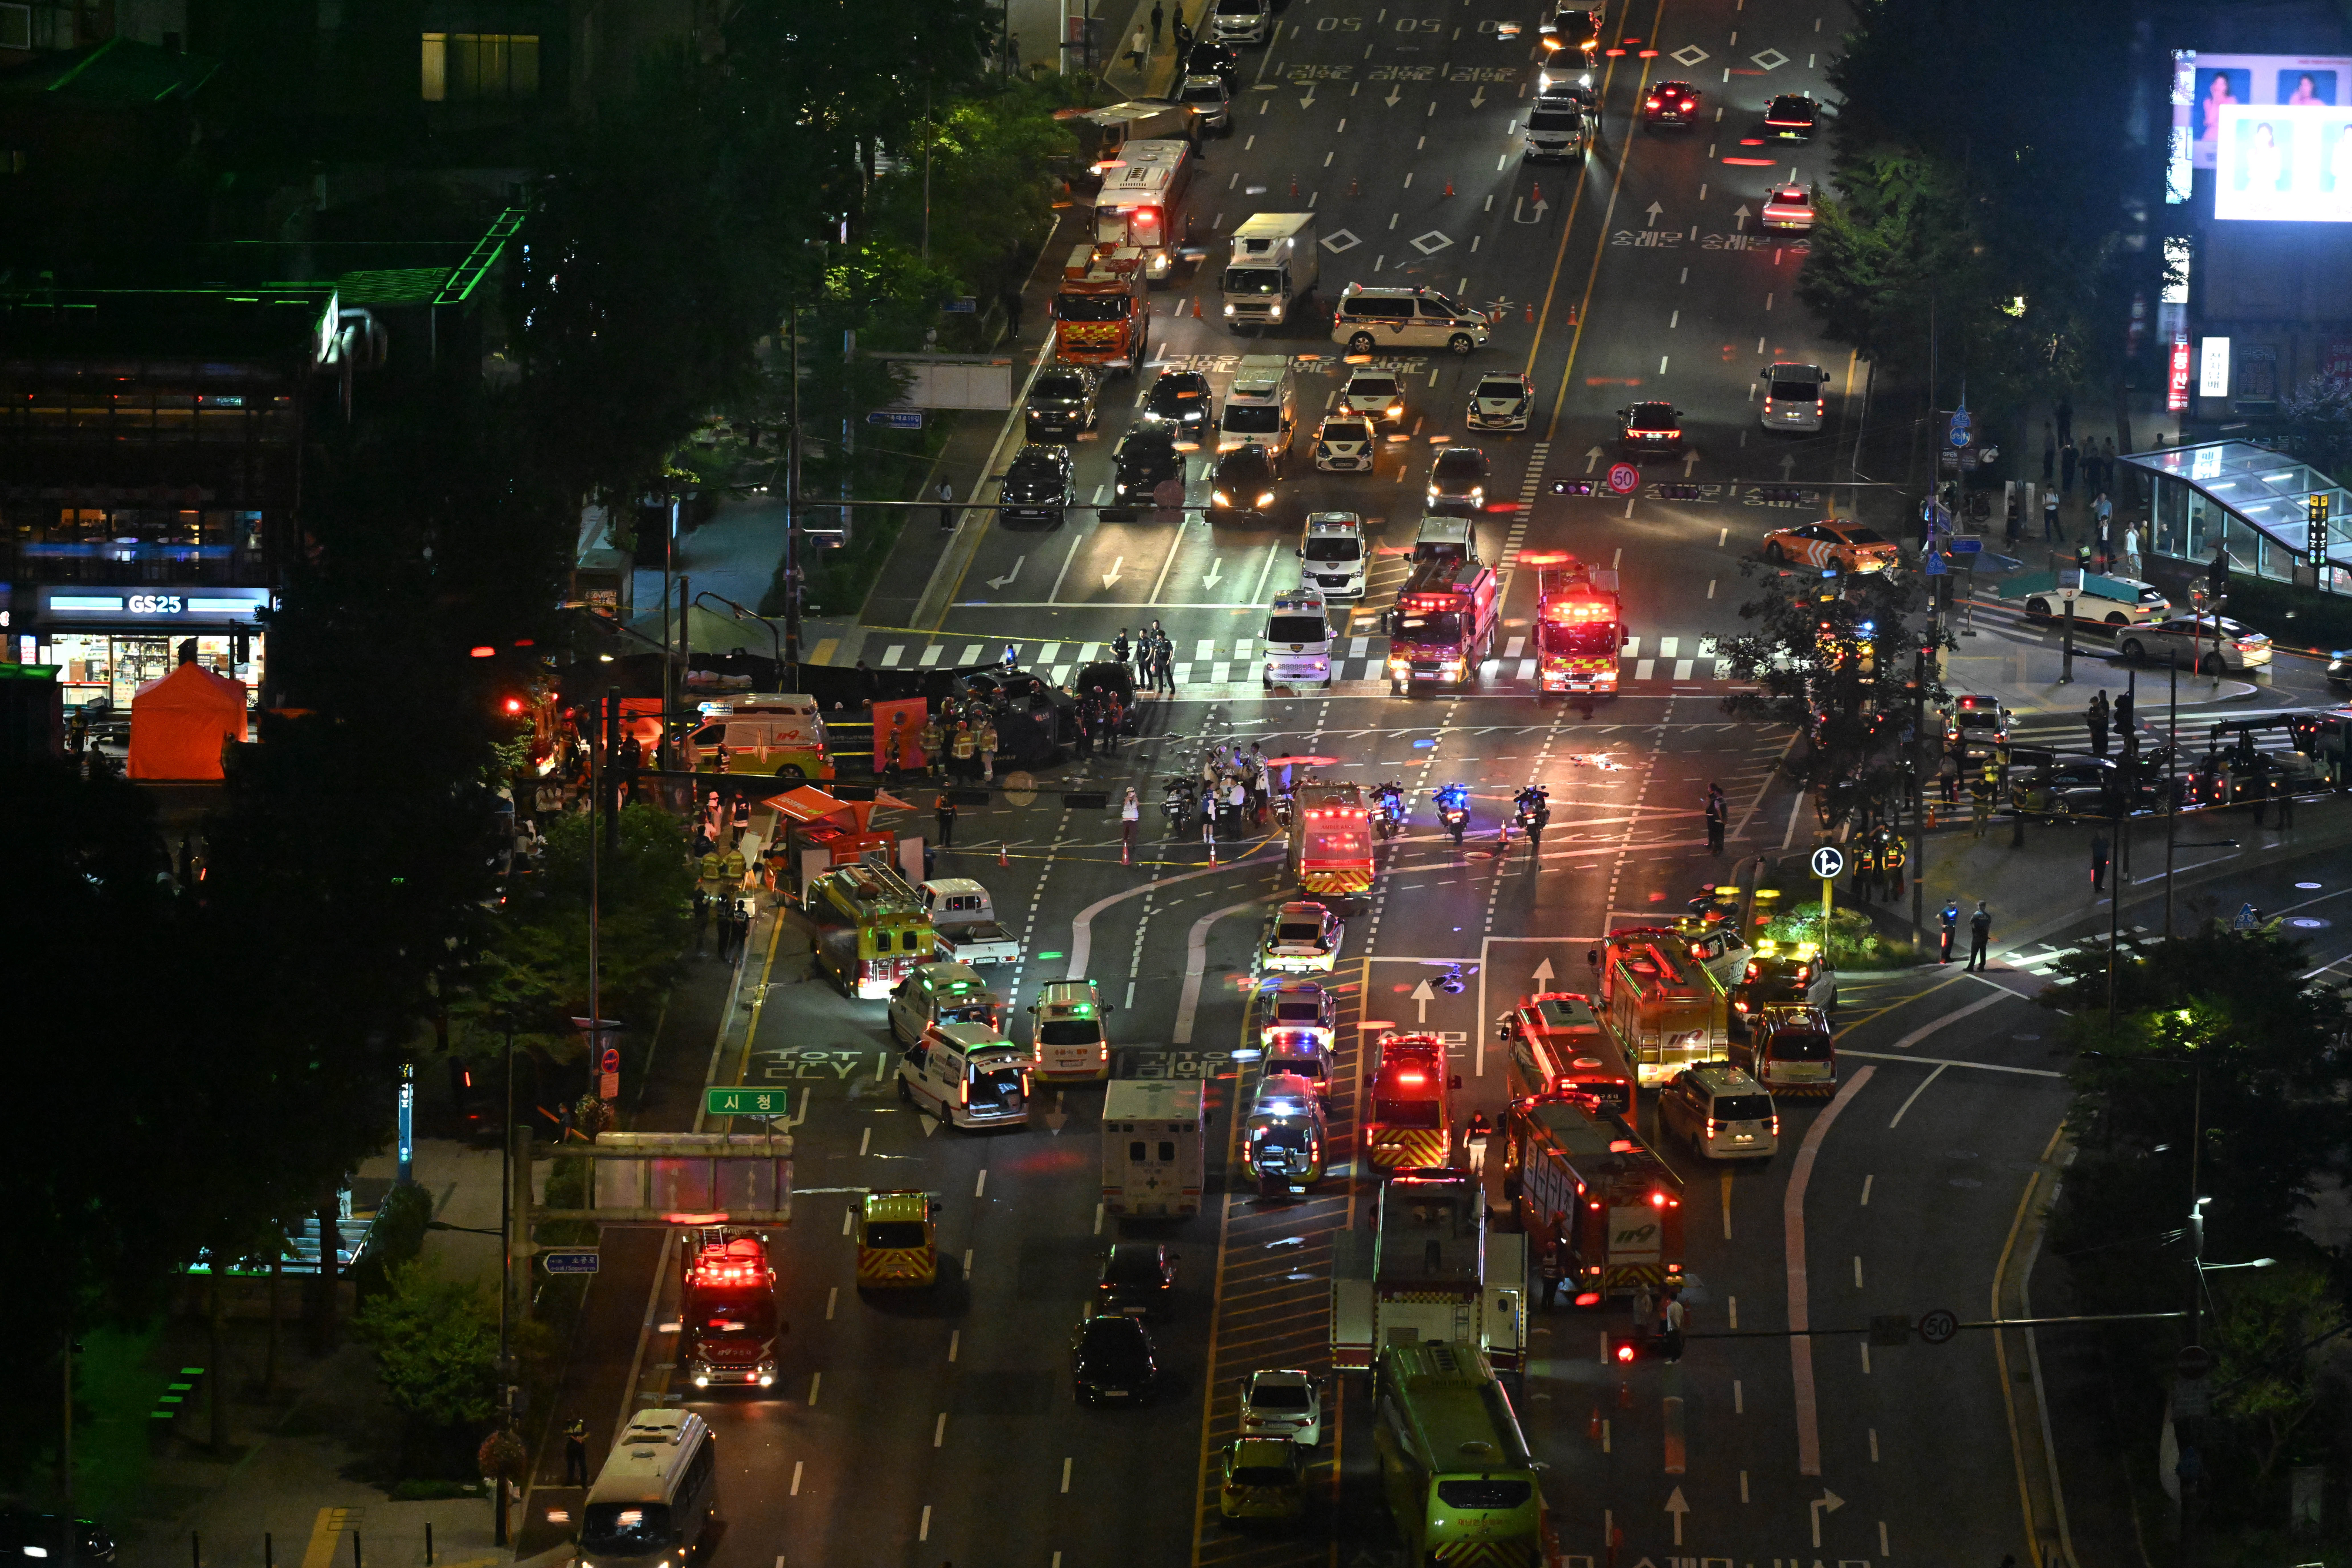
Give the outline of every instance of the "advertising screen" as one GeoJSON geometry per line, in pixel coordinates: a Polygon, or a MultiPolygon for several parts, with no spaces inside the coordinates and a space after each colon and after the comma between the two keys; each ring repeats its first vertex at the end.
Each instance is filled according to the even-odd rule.
{"type": "MultiPolygon", "coordinates": [[[[2175,204],[2188,200],[2192,169],[2224,168],[2223,138],[2236,110],[2289,109],[2300,115],[2321,116],[2333,108],[2347,111],[2337,119],[2352,119],[2352,57],[2232,55],[2176,51],[2172,106],[2172,133],[2167,195],[2175,204]]],[[[2325,218],[2333,214],[2309,214],[2305,218],[2325,218]]]]}
{"type": "Polygon", "coordinates": [[[2326,106],[2232,106],[2219,111],[2214,216],[2219,220],[2352,222],[2352,109],[2326,106]]]}

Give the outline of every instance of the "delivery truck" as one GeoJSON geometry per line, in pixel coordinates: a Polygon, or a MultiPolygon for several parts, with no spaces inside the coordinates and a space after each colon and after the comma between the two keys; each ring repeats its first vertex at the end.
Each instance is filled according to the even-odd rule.
{"type": "Polygon", "coordinates": [[[1115,1080],[1107,1085],[1103,1113],[1103,1160],[1102,1203],[1107,1215],[1143,1218],[1182,1218],[1198,1212],[1202,1204],[1206,1144],[1204,1083],[1198,1080],[1115,1080]]]}
{"type": "Polygon", "coordinates": [[[1233,234],[1230,257],[1222,280],[1224,317],[1233,329],[1281,324],[1295,318],[1300,302],[1313,290],[1318,281],[1319,252],[1313,213],[1267,214],[1251,215],[1233,234]]]}

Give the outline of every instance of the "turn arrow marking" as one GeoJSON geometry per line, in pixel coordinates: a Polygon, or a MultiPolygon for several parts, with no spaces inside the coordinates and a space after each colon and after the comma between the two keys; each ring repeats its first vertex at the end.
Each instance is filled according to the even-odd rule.
{"type": "Polygon", "coordinates": [[[1698,460],[1698,455],[1694,451],[1685,452],[1684,462],[1685,479],[1689,479],[1696,464],[1698,460]]]}
{"type": "Polygon", "coordinates": [[[1822,1519],[1824,1512],[1832,1512],[1843,1506],[1844,1500],[1825,1487],[1822,1497],[1808,1500],[1811,1526],[1812,1544],[1817,1550],[1822,1544],[1822,1519]]]}
{"type": "Polygon", "coordinates": [[[1052,1132],[1058,1134],[1068,1119],[1063,1108],[1063,1095],[1061,1090],[1055,1090],[1051,1108],[1045,1113],[1043,1118],[1052,1132]]]}
{"type": "Polygon", "coordinates": [[[1401,97],[1401,87],[1392,85],[1391,93],[1382,100],[1387,107],[1393,109],[1400,100],[1401,97]]]}
{"type": "Polygon", "coordinates": [[[1025,555],[1019,557],[1004,575],[988,580],[988,586],[1001,590],[1013,582],[1018,576],[1025,560],[1025,555]]]}
{"type": "Polygon", "coordinates": [[[1485,83],[1480,83],[1475,92],[1470,105],[1473,109],[1483,107],[1485,89],[1485,83]]]}
{"type": "Polygon", "coordinates": [[[1111,589],[1120,579],[1124,557],[1115,558],[1113,568],[1103,576],[1102,581],[1106,590],[1111,589]]]}
{"type": "Polygon", "coordinates": [[[1300,101],[1300,107],[1304,110],[1312,108],[1315,101],[1313,86],[1310,82],[1307,95],[1300,101]]]}

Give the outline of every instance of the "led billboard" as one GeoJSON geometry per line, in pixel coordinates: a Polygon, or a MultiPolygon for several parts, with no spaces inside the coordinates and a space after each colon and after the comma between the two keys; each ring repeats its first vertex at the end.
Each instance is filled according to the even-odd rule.
{"type": "MultiPolygon", "coordinates": [[[[2232,55],[2176,51],[2172,104],[2172,132],[2167,196],[2174,204],[2188,200],[2192,169],[2224,168],[2224,141],[2231,120],[2242,110],[2293,110],[2301,117],[2319,117],[2336,108],[2347,110],[2337,120],[2352,118],[2352,57],[2232,55]]],[[[2303,214],[2308,219],[2326,219],[2334,214],[2303,214]]]]}
{"type": "Polygon", "coordinates": [[[2325,106],[2235,107],[2221,110],[2216,158],[2214,217],[2219,220],[2352,222],[2352,110],[2325,106]]]}

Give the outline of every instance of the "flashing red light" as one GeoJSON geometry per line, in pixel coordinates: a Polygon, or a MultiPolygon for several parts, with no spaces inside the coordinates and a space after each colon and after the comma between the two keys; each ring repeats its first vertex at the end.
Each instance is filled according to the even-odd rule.
{"type": "Polygon", "coordinates": [[[1574,1304],[1579,1307],[1591,1307],[1599,1305],[1601,1300],[1601,1293],[1596,1291],[1580,1291],[1574,1298],[1574,1304]]]}
{"type": "Polygon", "coordinates": [[[488,645],[474,646],[470,651],[470,657],[480,659],[494,658],[497,653],[496,647],[488,645]]]}
{"type": "Polygon", "coordinates": [[[1654,1207],[1664,1207],[1667,1200],[1665,1195],[1660,1192],[1654,1192],[1651,1196],[1651,1201],[1654,1207]]]}
{"type": "Polygon", "coordinates": [[[1406,1071],[1397,1073],[1396,1082],[1401,1084],[1421,1085],[1427,1082],[1427,1076],[1420,1071],[1406,1071]]]}
{"type": "Polygon", "coordinates": [[[509,696],[504,699],[502,706],[504,712],[509,716],[517,716],[524,712],[525,705],[520,697],[509,696]]]}
{"type": "Polygon", "coordinates": [[[1630,1364],[1636,1358],[1636,1347],[1629,1341],[1623,1341],[1616,1343],[1613,1348],[1614,1359],[1621,1364],[1630,1364]]]}
{"type": "Polygon", "coordinates": [[[1630,1140],[1624,1139],[1612,1140],[1610,1146],[1610,1152],[1616,1153],[1625,1153],[1632,1152],[1636,1145],[1630,1140]]]}

